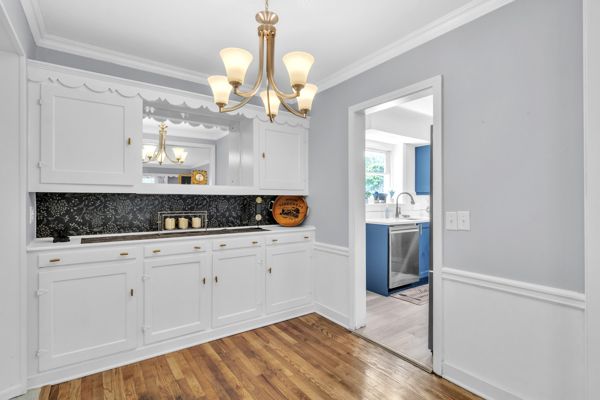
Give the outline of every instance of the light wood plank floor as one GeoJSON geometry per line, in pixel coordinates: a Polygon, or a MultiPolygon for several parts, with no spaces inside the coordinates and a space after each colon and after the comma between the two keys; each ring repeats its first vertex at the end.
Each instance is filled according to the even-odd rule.
{"type": "Polygon", "coordinates": [[[41,400],[70,399],[97,400],[102,399],[134,399],[147,400],[170,399],[255,399],[259,400],[278,399],[408,399],[412,400],[431,399],[476,399],[477,397],[449,382],[421,370],[315,314],[313,314],[240,334],[61,384],[43,387],[40,394],[41,400]]]}
{"type": "Polygon", "coordinates": [[[408,302],[367,291],[367,322],[366,326],[356,331],[356,333],[416,362],[431,370],[432,366],[432,355],[428,348],[428,305],[415,305],[408,302]]]}

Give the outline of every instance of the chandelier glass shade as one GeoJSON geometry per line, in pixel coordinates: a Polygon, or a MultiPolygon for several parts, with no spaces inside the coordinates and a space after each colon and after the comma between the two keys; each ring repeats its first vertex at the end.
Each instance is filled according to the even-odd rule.
{"type": "Polygon", "coordinates": [[[142,155],[143,163],[149,163],[156,162],[161,166],[166,160],[174,164],[184,164],[188,154],[183,147],[174,147],[171,149],[173,153],[173,158],[168,154],[166,141],[167,133],[167,125],[164,123],[160,123],[159,128],[159,140],[158,145],[147,144],[143,146],[142,155]]]}
{"type": "Polygon", "coordinates": [[[267,115],[272,123],[281,106],[294,115],[305,118],[311,110],[313,101],[318,89],[316,85],[307,83],[310,70],[315,60],[313,56],[306,52],[296,51],[285,54],[282,59],[288,73],[292,91],[287,93],[279,89],[275,81],[274,59],[276,30],[275,26],[279,19],[276,13],[269,11],[268,0],[265,0],[265,11],[260,11],[256,16],[256,20],[259,24],[258,28],[259,46],[259,58],[258,75],[251,89],[243,92],[241,88],[245,81],[246,72],[253,60],[252,54],[246,50],[238,48],[226,48],[219,51],[226,71],[227,76],[209,76],[208,82],[212,90],[214,103],[218,105],[220,112],[230,112],[238,110],[248,103],[259,92],[265,79],[266,90],[260,91],[260,95],[267,115]],[[241,99],[239,103],[231,107],[227,107],[232,92],[241,99]],[[296,100],[298,109],[294,109],[287,101],[296,100]]]}

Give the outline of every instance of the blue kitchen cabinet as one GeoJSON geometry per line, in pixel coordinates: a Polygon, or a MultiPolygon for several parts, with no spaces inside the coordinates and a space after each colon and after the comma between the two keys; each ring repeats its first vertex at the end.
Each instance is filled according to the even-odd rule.
{"type": "Polygon", "coordinates": [[[423,223],[421,225],[419,241],[419,275],[420,279],[428,278],[428,272],[430,268],[430,223],[423,223]]]}
{"type": "Polygon", "coordinates": [[[389,293],[388,284],[388,259],[389,249],[388,226],[375,224],[366,224],[366,278],[367,290],[387,297],[389,293]]]}
{"type": "Polygon", "coordinates": [[[431,178],[430,173],[431,147],[430,145],[415,147],[415,190],[417,195],[430,195],[430,182],[431,178]]]}

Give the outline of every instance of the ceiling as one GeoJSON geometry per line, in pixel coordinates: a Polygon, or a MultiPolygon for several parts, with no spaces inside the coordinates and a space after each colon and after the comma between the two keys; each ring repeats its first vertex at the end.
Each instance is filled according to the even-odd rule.
{"type": "MultiPolygon", "coordinates": [[[[261,0],[112,0],[92,1],[70,0],[21,0],[34,37],[38,46],[71,53],[176,77],[205,83],[205,76],[224,72],[218,52],[223,47],[242,47],[252,52],[257,58],[257,41],[255,14],[265,6],[261,0]]],[[[317,58],[309,79],[325,89],[371,67],[484,14],[504,4],[507,0],[382,0],[375,1],[341,0],[271,0],[269,8],[279,14],[276,51],[281,86],[288,81],[280,60],[284,53],[295,50],[303,50],[311,53],[317,58]]],[[[256,70],[256,59],[247,79],[252,80],[256,70]]]]}

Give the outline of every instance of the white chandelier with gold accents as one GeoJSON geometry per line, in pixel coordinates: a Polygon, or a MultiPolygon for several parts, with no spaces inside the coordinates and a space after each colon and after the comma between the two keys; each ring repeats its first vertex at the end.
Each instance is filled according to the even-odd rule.
{"type": "Polygon", "coordinates": [[[261,91],[260,95],[267,115],[272,123],[278,113],[280,105],[293,114],[305,119],[311,109],[313,100],[318,90],[317,86],[306,82],[309,72],[314,62],[314,57],[306,52],[296,51],[285,54],[283,60],[289,75],[292,92],[286,93],[280,90],[274,81],[274,58],[276,30],[275,26],[279,19],[277,14],[269,10],[269,0],[265,0],[265,10],[256,14],[256,21],[260,24],[258,28],[259,44],[259,66],[257,78],[253,86],[249,91],[244,92],[239,89],[243,84],[247,70],[253,59],[252,54],[246,50],[238,48],[226,48],[221,50],[220,54],[226,70],[227,76],[209,76],[208,82],[212,90],[215,104],[217,104],[220,112],[230,112],[238,110],[248,103],[253,96],[260,90],[263,79],[265,60],[264,49],[266,41],[266,90],[261,91]],[[227,108],[231,91],[242,99],[237,105],[227,108]],[[298,108],[297,110],[286,102],[290,100],[296,100],[298,108]]]}

